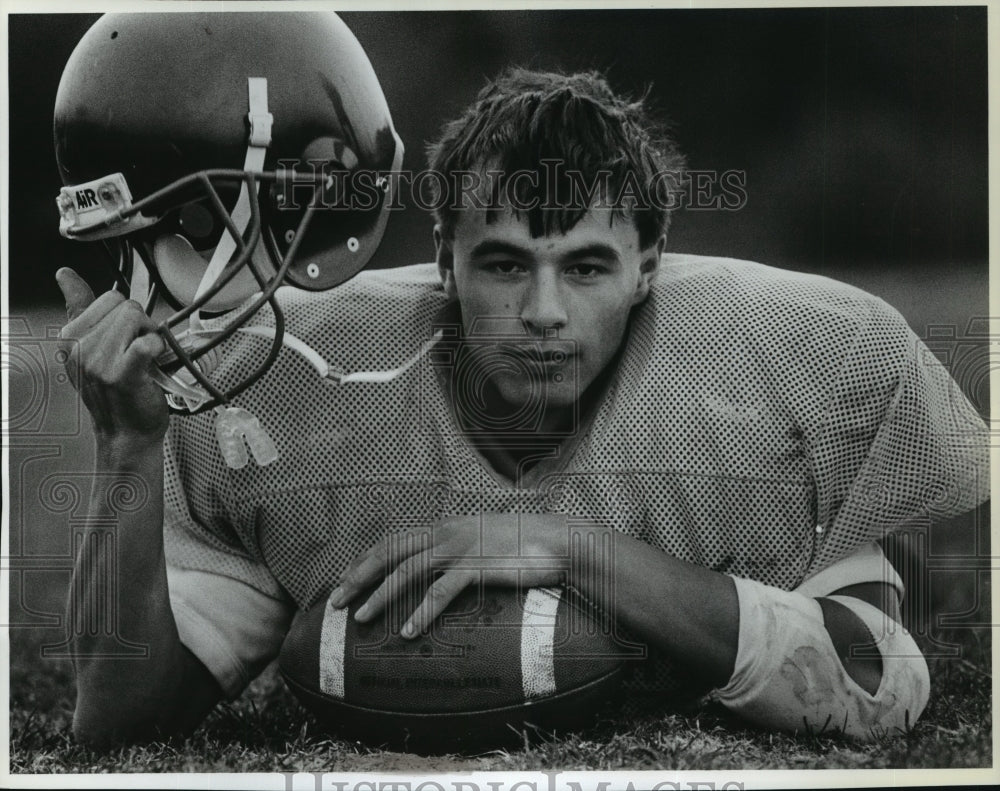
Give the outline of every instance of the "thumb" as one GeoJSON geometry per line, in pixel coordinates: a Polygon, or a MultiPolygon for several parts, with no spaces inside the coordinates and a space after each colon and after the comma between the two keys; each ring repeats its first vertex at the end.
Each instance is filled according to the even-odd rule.
{"type": "Polygon", "coordinates": [[[56,273],[56,280],[65,300],[68,319],[71,321],[80,315],[94,300],[94,293],[87,283],[73,270],[67,267],[62,267],[56,273]]]}

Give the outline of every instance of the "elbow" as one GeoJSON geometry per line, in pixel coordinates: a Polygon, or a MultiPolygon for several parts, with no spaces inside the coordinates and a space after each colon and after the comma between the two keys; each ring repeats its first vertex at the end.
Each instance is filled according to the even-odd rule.
{"type": "Polygon", "coordinates": [[[104,751],[128,742],[116,737],[116,734],[102,723],[91,719],[79,716],[78,712],[74,714],[72,726],[72,735],[75,742],[83,746],[96,751],[104,751]]]}
{"type": "Polygon", "coordinates": [[[838,735],[860,742],[877,742],[909,733],[925,709],[929,695],[929,678],[926,661],[920,654],[884,657],[884,674],[874,694],[864,689],[845,672],[832,651],[825,657],[809,651],[785,657],[777,671],[751,694],[720,701],[735,714],[761,727],[804,736],[838,735]]]}
{"type": "Polygon", "coordinates": [[[121,747],[159,741],[167,741],[173,738],[188,736],[195,728],[179,728],[148,717],[109,716],[104,713],[82,710],[78,707],[74,714],[72,725],[72,736],[77,743],[96,751],[105,751],[121,747]]]}
{"type": "Polygon", "coordinates": [[[106,749],[118,746],[164,740],[191,735],[223,696],[223,691],[207,669],[185,648],[177,656],[177,661],[163,665],[155,675],[148,671],[134,675],[121,672],[121,668],[111,668],[105,663],[77,664],[77,696],[72,725],[72,735],[77,742],[96,749],[106,749]]]}
{"type": "Polygon", "coordinates": [[[105,750],[137,742],[136,735],[139,731],[138,722],[129,722],[128,718],[123,718],[120,712],[114,713],[107,711],[101,706],[92,704],[78,698],[72,721],[72,736],[77,743],[95,750],[105,750]]]}
{"type": "Polygon", "coordinates": [[[104,706],[88,704],[78,701],[73,717],[72,734],[76,742],[93,750],[104,751],[119,747],[150,741],[157,736],[156,729],[148,717],[126,711],[110,711],[104,706]]]}
{"type": "Polygon", "coordinates": [[[885,737],[906,735],[910,732],[926,708],[930,694],[930,681],[928,665],[912,637],[897,624],[899,634],[882,650],[883,674],[877,691],[873,694],[864,693],[879,713],[879,721],[859,737],[866,741],[875,741],[885,737]]]}
{"type": "Polygon", "coordinates": [[[727,685],[713,693],[718,701],[742,718],[767,728],[806,735],[837,734],[861,741],[877,741],[909,732],[925,708],[930,691],[928,665],[909,633],[873,605],[846,597],[840,599],[858,618],[860,631],[847,642],[846,654],[859,643],[871,647],[872,659],[850,673],[843,660],[845,645],[838,651],[824,623],[824,612],[818,600],[741,580],[747,595],[741,595],[740,643],[735,672],[727,685]]]}
{"type": "Polygon", "coordinates": [[[78,695],[72,723],[72,735],[76,742],[92,749],[104,751],[118,747],[171,739],[188,735],[193,732],[201,720],[178,712],[172,712],[168,706],[157,706],[154,702],[135,697],[112,693],[102,695],[82,693],[78,695]]]}
{"type": "Polygon", "coordinates": [[[831,662],[831,689],[836,692],[837,702],[845,711],[855,713],[856,726],[846,732],[857,740],[872,741],[908,733],[926,708],[930,692],[929,673],[927,663],[915,641],[898,620],[882,612],[872,604],[848,597],[818,598],[829,640],[824,643],[831,647],[839,660],[839,666],[831,662]]]}

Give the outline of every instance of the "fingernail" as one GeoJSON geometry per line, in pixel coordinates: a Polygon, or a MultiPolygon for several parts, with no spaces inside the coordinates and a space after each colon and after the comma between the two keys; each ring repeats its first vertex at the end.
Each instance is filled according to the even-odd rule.
{"type": "Polygon", "coordinates": [[[401,633],[404,638],[412,638],[415,634],[415,626],[411,623],[407,623],[402,627],[401,633]]]}
{"type": "Polygon", "coordinates": [[[345,603],[345,590],[341,587],[337,587],[332,593],[329,600],[331,605],[336,608],[342,608],[345,603]]]}
{"type": "Polygon", "coordinates": [[[368,615],[371,609],[370,605],[367,602],[356,611],[354,618],[359,621],[363,621],[368,615]]]}

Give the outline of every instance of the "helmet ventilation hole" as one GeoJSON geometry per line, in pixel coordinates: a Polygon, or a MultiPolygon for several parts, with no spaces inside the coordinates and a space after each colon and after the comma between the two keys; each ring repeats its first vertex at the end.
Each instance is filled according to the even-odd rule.
{"type": "Polygon", "coordinates": [[[320,269],[316,263],[309,263],[306,270],[308,276],[313,279],[319,278],[320,273],[320,269]]]}
{"type": "Polygon", "coordinates": [[[355,237],[350,237],[347,241],[347,247],[350,252],[354,253],[358,251],[360,247],[359,240],[355,237]]]}

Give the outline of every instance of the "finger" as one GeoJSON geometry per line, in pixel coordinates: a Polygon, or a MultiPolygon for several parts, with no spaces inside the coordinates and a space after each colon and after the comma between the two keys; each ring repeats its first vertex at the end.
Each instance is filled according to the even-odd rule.
{"type": "Polygon", "coordinates": [[[416,581],[424,579],[429,575],[431,567],[431,551],[427,550],[404,560],[397,567],[368,598],[355,614],[355,620],[362,623],[372,620],[385,610],[390,602],[411,590],[416,581]]]}
{"type": "Polygon", "coordinates": [[[62,267],[55,273],[56,280],[65,300],[68,320],[72,321],[80,315],[94,300],[94,293],[87,283],[73,269],[66,267],[62,267]]]}
{"type": "MultiPolygon", "coordinates": [[[[107,313],[80,338],[80,361],[91,377],[108,385],[132,387],[139,381],[137,374],[145,374],[148,370],[148,361],[127,354],[131,344],[139,337],[153,331],[155,325],[136,302],[122,299],[119,294],[115,307],[107,313]]],[[[107,295],[103,295],[75,321],[83,322],[107,295]]]]}
{"type": "MultiPolygon", "coordinates": [[[[104,321],[112,311],[125,301],[125,296],[112,290],[102,294],[91,302],[62,328],[59,334],[62,339],[78,339],[104,321]]],[[[67,303],[67,314],[70,315],[73,311],[67,303]]]]}
{"type": "Polygon", "coordinates": [[[355,597],[361,589],[375,582],[378,578],[374,572],[383,563],[376,563],[376,559],[388,557],[389,550],[388,543],[391,537],[381,541],[354,559],[341,576],[338,587],[332,592],[329,600],[332,606],[340,608],[344,606],[355,597]]]}
{"type": "Polygon", "coordinates": [[[138,335],[128,347],[126,354],[134,357],[143,364],[147,364],[155,359],[166,350],[166,344],[162,337],[154,330],[152,330],[138,335]]]}
{"type": "Polygon", "coordinates": [[[472,577],[468,572],[450,571],[445,573],[430,586],[418,608],[402,628],[401,633],[404,638],[411,638],[429,630],[436,618],[443,613],[452,602],[472,581],[472,577]]]}
{"type": "Polygon", "coordinates": [[[101,321],[101,326],[97,329],[103,333],[108,333],[109,341],[117,343],[117,349],[119,356],[124,355],[129,346],[141,335],[155,331],[156,324],[147,316],[138,302],[130,299],[124,299],[101,321]]]}
{"type": "Polygon", "coordinates": [[[167,346],[162,337],[156,332],[154,324],[139,307],[140,317],[135,318],[136,323],[128,326],[125,330],[132,338],[125,349],[121,358],[122,372],[129,377],[146,376],[155,360],[166,350],[167,346]]]}
{"type": "Polygon", "coordinates": [[[422,530],[391,534],[354,560],[341,578],[339,586],[331,593],[330,602],[333,607],[343,607],[359,593],[387,575],[405,559],[425,550],[429,547],[430,535],[422,530]]]}

